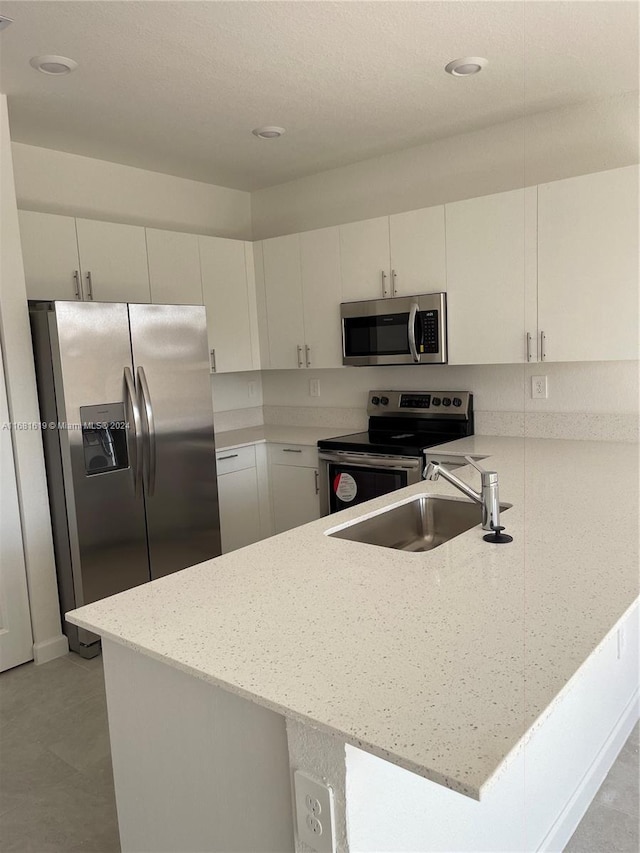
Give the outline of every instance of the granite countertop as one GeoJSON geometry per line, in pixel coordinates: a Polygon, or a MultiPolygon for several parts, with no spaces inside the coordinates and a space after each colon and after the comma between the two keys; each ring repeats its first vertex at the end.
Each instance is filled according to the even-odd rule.
{"type": "Polygon", "coordinates": [[[343,435],[358,430],[350,430],[343,427],[314,427],[271,425],[259,426],[216,432],[215,437],[216,451],[233,449],[252,444],[268,442],[279,443],[288,443],[301,445],[316,446],[318,440],[343,435]]]}
{"type": "MultiPolygon", "coordinates": [[[[446,481],[423,482],[71,612],[69,621],[291,717],[334,734],[352,744],[478,800],[556,704],[583,664],[638,598],[638,447],[632,444],[474,436],[447,445],[447,451],[487,456],[483,464],[500,472],[501,500],[514,504],[501,518],[515,541],[507,545],[486,544],[478,527],[427,553],[411,554],[325,536],[327,530],[425,492],[460,496],[446,481]]],[[[467,466],[455,472],[477,486],[479,476],[467,466]]]]}

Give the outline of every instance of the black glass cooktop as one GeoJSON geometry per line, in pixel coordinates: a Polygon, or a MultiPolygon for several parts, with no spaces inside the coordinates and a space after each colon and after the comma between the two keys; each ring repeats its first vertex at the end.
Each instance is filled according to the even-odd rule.
{"type": "Polygon", "coordinates": [[[463,437],[462,435],[452,435],[451,430],[443,431],[419,431],[413,432],[406,430],[399,429],[392,431],[368,431],[320,440],[317,447],[321,450],[346,451],[382,454],[386,455],[421,456],[423,449],[463,437]]]}

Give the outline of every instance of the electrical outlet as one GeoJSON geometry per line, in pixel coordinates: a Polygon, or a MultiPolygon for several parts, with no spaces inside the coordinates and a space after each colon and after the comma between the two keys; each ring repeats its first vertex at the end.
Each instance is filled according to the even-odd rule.
{"type": "Polygon", "coordinates": [[[309,392],[310,396],[315,397],[320,397],[320,383],[319,379],[310,379],[309,384],[309,392]]]}
{"type": "Polygon", "coordinates": [[[296,821],[298,841],[306,845],[317,853],[335,853],[335,838],[332,789],[326,785],[315,780],[302,771],[296,770],[294,774],[294,794],[296,810],[296,821]]]}
{"type": "Polygon", "coordinates": [[[531,376],[531,397],[534,399],[547,399],[548,395],[547,376],[531,376]]]}

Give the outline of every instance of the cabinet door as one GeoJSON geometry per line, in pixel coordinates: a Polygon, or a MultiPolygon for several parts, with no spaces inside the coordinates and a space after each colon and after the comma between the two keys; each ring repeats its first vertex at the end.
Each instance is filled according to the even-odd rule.
{"type": "Polygon", "coordinates": [[[317,469],[285,465],[272,465],[270,471],[272,498],[275,532],[279,533],[316,519],[320,517],[317,489],[317,469]]]}
{"type": "Polygon", "coordinates": [[[540,185],[539,190],[539,269],[538,290],[539,329],[545,336],[546,359],[556,361],[620,360],[638,358],[638,165],[540,185]]]}
{"type": "Polygon", "coordinates": [[[307,232],[300,234],[301,273],[304,317],[305,349],[305,365],[312,368],[333,368],[342,366],[342,342],[340,312],[341,290],[339,229],[334,227],[307,232]]]}
{"type": "MultiPolygon", "coordinates": [[[[520,363],[527,359],[525,307],[529,304],[528,296],[530,287],[535,288],[536,187],[471,199],[446,205],[446,243],[449,364],[465,364],[520,363]]],[[[528,322],[536,322],[533,316],[528,322]]]]}
{"type": "Polygon", "coordinates": [[[85,298],[97,301],[147,303],[151,300],[149,282],[145,231],[144,227],[81,219],[76,219],[80,263],[82,268],[85,298]]]}
{"type": "Polygon", "coordinates": [[[18,211],[27,295],[30,299],[70,300],[82,298],[80,282],[80,267],[77,244],[75,219],[71,217],[27,211],[18,211]]]}
{"type": "Polygon", "coordinates": [[[203,304],[198,235],[146,228],[146,235],[151,301],[156,304],[203,304]]]}
{"type": "Polygon", "coordinates": [[[389,239],[389,216],[351,223],[340,226],[340,243],[342,282],[342,301],[352,301],[383,298],[391,295],[389,239]]]}
{"type": "Polygon", "coordinates": [[[200,236],[199,240],[204,303],[206,308],[209,344],[212,351],[212,365],[218,373],[253,370],[254,366],[253,352],[259,343],[253,340],[254,331],[250,318],[250,306],[245,248],[244,241],[224,238],[200,236]]]}
{"type": "Polygon", "coordinates": [[[296,368],[304,365],[304,334],[299,234],[263,240],[264,280],[269,346],[270,365],[271,369],[286,368],[296,368]]]}
{"type": "Polygon", "coordinates": [[[400,296],[431,292],[446,291],[445,220],[444,205],[440,205],[390,216],[391,284],[392,295],[400,296]]]}
{"type": "Polygon", "coordinates": [[[261,538],[258,487],[256,468],[252,467],[218,476],[218,489],[222,547],[223,554],[257,541],[261,538]]]}

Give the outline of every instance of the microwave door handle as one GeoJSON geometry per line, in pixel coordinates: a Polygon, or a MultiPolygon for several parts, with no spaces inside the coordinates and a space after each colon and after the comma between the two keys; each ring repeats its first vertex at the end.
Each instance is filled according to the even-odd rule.
{"type": "Polygon", "coordinates": [[[413,303],[409,312],[408,327],[408,337],[410,352],[415,363],[420,363],[420,357],[417,351],[415,335],[415,324],[417,315],[419,310],[419,306],[417,303],[413,303]]]}

